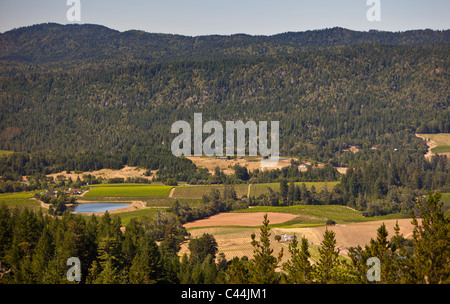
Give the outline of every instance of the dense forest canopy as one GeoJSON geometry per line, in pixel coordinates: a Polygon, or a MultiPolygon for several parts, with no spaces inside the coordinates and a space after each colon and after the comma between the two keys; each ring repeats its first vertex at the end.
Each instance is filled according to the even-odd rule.
{"type": "Polygon", "coordinates": [[[15,66],[19,63],[25,63],[27,68],[41,66],[58,69],[69,67],[85,69],[92,67],[107,66],[121,66],[125,63],[133,62],[146,63],[176,61],[191,59],[213,59],[229,57],[241,57],[293,53],[303,49],[372,44],[405,45],[413,46],[430,44],[445,43],[449,41],[450,31],[415,30],[396,33],[375,31],[361,32],[338,28],[300,32],[289,32],[271,36],[252,36],[243,34],[229,35],[213,35],[193,37],[167,34],[148,33],[136,30],[123,32],[116,31],[103,26],[90,24],[82,25],[64,25],[49,23],[16,29],[0,34],[0,60],[7,66],[15,66]]]}
{"type": "MultiPolygon", "coordinates": [[[[193,112],[203,112],[204,119],[233,120],[281,120],[282,152],[286,154],[299,149],[298,143],[317,145],[330,144],[329,139],[347,144],[380,144],[386,133],[396,133],[403,130],[414,130],[424,123],[435,122],[435,132],[448,132],[450,127],[448,112],[449,91],[448,80],[449,44],[445,43],[422,46],[361,45],[299,51],[260,56],[236,56],[224,59],[208,59],[200,55],[198,60],[176,60],[169,63],[135,63],[125,60],[120,67],[102,68],[87,72],[77,67],[65,71],[23,72],[5,75],[1,79],[2,102],[1,107],[1,148],[16,151],[39,150],[85,150],[96,149],[113,151],[125,147],[127,143],[135,145],[139,137],[147,144],[168,143],[170,124],[179,119],[192,120],[193,112]]],[[[39,64],[39,59],[33,61],[39,64]]]]}
{"type": "Polygon", "coordinates": [[[59,170],[78,170],[121,167],[126,164],[141,166],[152,170],[166,168],[168,176],[179,170],[195,171],[188,160],[172,157],[169,144],[176,134],[170,134],[170,125],[178,120],[193,121],[193,114],[201,111],[204,120],[280,121],[280,154],[342,166],[358,166],[373,158],[379,163],[392,158],[391,153],[395,149],[404,163],[421,164],[427,148],[424,141],[414,136],[415,132],[450,132],[449,97],[449,31],[418,30],[398,33],[378,32],[356,32],[340,28],[265,36],[240,35],[187,37],[130,31],[122,33],[101,26],[42,24],[0,34],[0,149],[26,153],[9,160],[3,158],[2,175],[13,162],[22,174],[59,170]],[[363,150],[355,154],[347,151],[351,145],[363,150]]]}

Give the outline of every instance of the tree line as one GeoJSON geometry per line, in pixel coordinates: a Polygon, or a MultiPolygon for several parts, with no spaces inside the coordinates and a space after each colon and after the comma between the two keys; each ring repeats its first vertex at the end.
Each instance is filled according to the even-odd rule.
{"type": "Polygon", "coordinates": [[[148,33],[137,31],[120,32],[103,26],[91,24],[79,25],[75,24],[65,25],[46,23],[16,29],[0,34],[0,45],[6,46],[0,49],[0,60],[6,63],[13,62],[12,66],[8,64],[2,65],[1,72],[6,74],[23,70],[34,71],[52,71],[76,69],[83,71],[121,66],[124,62],[143,63],[166,62],[185,60],[198,60],[237,57],[262,56],[275,53],[292,53],[307,49],[335,47],[368,44],[401,45],[415,46],[449,42],[449,31],[416,30],[396,33],[374,31],[368,32],[359,32],[337,27],[328,29],[302,32],[291,32],[268,36],[254,36],[242,34],[227,36],[215,35],[192,37],[168,34],[148,33]]]}
{"type": "Polygon", "coordinates": [[[350,249],[348,260],[340,258],[334,232],[327,229],[324,233],[318,259],[312,264],[308,239],[295,239],[288,245],[289,259],[281,264],[284,252],[274,255],[270,237],[272,233],[266,215],[260,229],[259,238],[253,233],[250,240],[254,250],[253,256],[240,258],[235,257],[230,260],[222,253],[218,252],[217,240],[211,235],[207,234],[189,240],[188,246],[190,254],[177,255],[181,243],[189,235],[177,216],[170,212],[160,212],[152,219],[145,217],[131,220],[123,231],[118,217],[109,215],[85,217],[66,213],[60,218],[27,209],[9,209],[3,204],[0,208],[0,283],[37,284],[42,283],[59,284],[70,283],[66,278],[67,267],[66,262],[69,257],[78,257],[81,262],[81,284],[126,284],[183,283],[206,284],[234,283],[271,284],[284,283],[297,284],[352,283],[356,284],[373,283],[449,283],[449,221],[442,211],[441,194],[430,194],[427,199],[417,203],[418,213],[411,212],[414,231],[411,239],[404,238],[397,224],[394,236],[390,238],[383,223],[377,231],[377,237],[364,247],[358,246],[350,249]],[[376,281],[370,280],[371,265],[366,263],[371,256],[381,261],[381,268],[376,281]],[[282,271],[276,271],[280,266],[282,271]]]}

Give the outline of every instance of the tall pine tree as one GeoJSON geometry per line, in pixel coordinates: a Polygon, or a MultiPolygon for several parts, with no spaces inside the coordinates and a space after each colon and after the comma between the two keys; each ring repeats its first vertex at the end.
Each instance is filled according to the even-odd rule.
{"type": "Polygon", "coordinates": [[[273,250],[270,245],[270,234],[269,221],[266,213],[264,216],[263,225],[260,229],[260,241],[257,241],[254,233],[251,237],[254,255],[249,265],[249,283],[256,284],[270,284],[279,283],[280,279],[280,275],[274,271],[283,256],[283,251],[282,249],[277,257],[273,256],[273,250]]]}

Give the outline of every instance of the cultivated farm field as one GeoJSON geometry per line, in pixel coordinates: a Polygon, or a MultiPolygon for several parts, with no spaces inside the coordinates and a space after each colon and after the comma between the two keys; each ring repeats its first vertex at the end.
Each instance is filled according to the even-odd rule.
{"type": "MultiPolygon", "coordinates": [[[[179,186],[175,187],[172,197],[176,199],[184,198],[187,199],[202,199],[202,195],[209,195],[212,189],[216,189],[220,191],[222,196],[225,188],[225,185],[205,185],[203,186],[179,186]]],[[[233,185],[234,188],[238,197],[241,197],[248,194],[248,190],[249,186],[246,184],[240,184],[238,185],[233,185]]]]}
{"type": "MultiPolygon", "coordinates": [[[[212,189],[218,189],[223,195],[223,190],[225,189],[225,185],[204,185],[200,186],[179,186],[175,187],[172,197],[178,199],[182,198],[189,199],[202,199],[202,195],[208,195],[212,189]]],[[[269,187],[274,191],[280,191],[280,183],[262,183],[260,184],[241,184],[233,185],[234,188],[238,197],[242,197],[244,195],[257,197],[263,194],[269,194],[269,187]]],[[[294,184],[299,186],[304,183],[307,189],[311,189],[313,185],[318,193],[326,187],[330,191],[340,182],[297,182],[294,184]]]]}
{"type": "MultiPolygon", "coordinates": [[[[411,223],[411,218],[372,220],[371,221],[355,222],[351,222],[329,226],[323,225],[307,225],[306,227],[274,224],[270,225],[271,229],[270,242],[276,256],[282,247],[284,250],[283,262],[290,258],[288,250],[289,242],[279,241],[275,240],[275,235],[280,235],[295,236],[299,238],[305,237],[308,241],[311,257],[311,262],[316,262],[319,256],[318,249],[321,245],[323,239],[323,235],[326,229],[335,231],[336,237],[336,248],[338,248],[342,257],[348,257],[348,249],[359,245],[363,246],[369,243],[371,238],[376,238],[377,230],[382,224],[386,225],[389,240],[394,234],[394,226],[398,223],[400,227],[400,233],[407,238],[411,238],[414,226],[411,223]]],[[[219,252],[223,252],[228,260],[236,256],[240,258],[244,256],[253,257],[253,248],[251,244],[251,236],[253,232],[259,241],[259,228],[255,227],[241,226],[210,226],[208,227],[201,227],[189,228],[188,230],[192,238],[200,237],[204,233],[208,233],[214,236],[218,244],[219,252]]],[[[186,242],[182,247],[180,254],[189,253],[186,242]]],[[[210,222],[204,222],[205,225],[211,225],[214,218],[212,216],[210,222]]]]}
{"type": "Polygon", "coordinates": [[[199,227],[216,226],[260,226],[264,218],[264,214],[268,214],[268,220],[272,223],[283,223],[297,217],[296,215],[287,213],[268,212],[249,212],[247,213],[220,213],[212,216],[208,218],[195,221],[187,223],[184,226],[187,228],[199,227]]]}
{"type": "MultiPolygon", "coordinates": [[[[253,247],[251,244],[251,235],[255,234],[258,241],[260,232],[259,228],[239,227],[208,227],[204,228],[189,229],[189,233],[191,234],[191,238],[201,237],[205,233],[213,235],[218,245],[218,253],[224,253],[227,260],[231,260],[233,257],[237,257],[241,258],[245,256],[250,259],[253,255],[253,247]]],[[[272,255],[277,256],[283,247],[284,254],[281,262],[285,262],[289,257],[288,248],[286,243],[276,242],[275,237],[276,233],[272,232],[270,238],[271,246],[274,250],[272,255]]],[[[179,254],[182,255],[186,252],[189,256],[188,242],[184,242],[181,247],[179,254]]]]}
{"type": "Polygon", "coordinates": [[[104,184],[95,186],[83,196],[90,197],[131,197],[154,196],[169,196],[170,190],[174,187],[170,186],[157,185],[139,184],[104,184]]]}
{"type": "MultiPolygon", "coordinates": [[[[189,156],[185,158],[189,158],[197,167],[202,168],[206,168],[210,173],[214,173],[215,168],[218,167],[222,170],[224,174],[230,175],[234,173],[233,167],[237,164],[241,166],[245,166],[249,171],[253,171],[257,169],[262,170],[270,170],[267,167],[262,169],[261,164],[262,157],[258,156],[246,156],[228,159],[217,159],[216,157],[196,156],[189,156]]],[[[285,167],[290,165],[291,159],[287,157],[281,157],[276,166],[271,168],[270,169],[275,169],[285,167]]]]}
{"type": "Polygon", "coordinates": [[[26,191],[28,192],[6,193],[1,193],[0,196],[0,205],[4,204],[9,207],[19,207],[23,208],[25,207],[35,209],[39,208],[40,204],[37,200],[31,199],[35,196],[35,191],[26,191]]]}
{"type": "Polygon", "coordinates": [[[417,134],[415,135],[425,140],[429,148],[428,153],[424,156],[429,157],[430,157],[434,154],[445,154],[450,157],[450,133],[439,133],[435,134],[417,134]]]}
{"type": "MultiPolygon", "coordinates": [[[[250,187],[250,195],[253,196],[257,197],[261,195],[261,194],[265,194],[269,193],[269,186],[274,192],[280,191],[280,183],[264,183],[260,184],[252,184],[250,187]]],[[[328,191],[330,191],[340,182],[295,182],[295,185],[301,186],[301,184],[305,184],[306,188],[310,190],[312,186],[314,186],[316,190],[316,192],[320,192],[326,187],[328,191]]]]}
{"type": "Polygon", "coordinates": [[[286,222],[274,225],[274,227],[299,226],[324,225],[328,219],[333,219],[337,223],[344,223],[366,221],[378,219],[377,217],[369,218],[363,216],[361,211],[354,210],[346,206],[336,205],[294,205],[290,206],[281,206],[277,207],[273,206],[257,206],[247,209],[232,211],[235,213],[271,212],[284,213],[296,215],[296,217],[286,222]]]}

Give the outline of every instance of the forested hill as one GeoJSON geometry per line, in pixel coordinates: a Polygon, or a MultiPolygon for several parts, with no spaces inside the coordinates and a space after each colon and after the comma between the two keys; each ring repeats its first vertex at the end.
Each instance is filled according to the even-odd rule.
{"type": "Polygon", "coordinates": [[[98,25],[71,25],[43,24],[15,30],[0,35],[0,150],[28,153],[13,161],[0,163],[0,172],[42,172],[43,168],[71,170],[138,165],[152,169],[171,168],[173,172],[185,171],[187,164],[171,155],[169,147],[174,135],[170,133],[170,125],[180,119],[192,121],[194,112],[202,112],[204,120],[280,121],[280,154],[342,166],[350,166],[376,156],[376,162],[387,164],[391,161],[390,151],[396,150],[406,164],[413,162],[419,168],[423,167],[423,155],[427,149],[424,141],[414,136],[417,131],[450,132],[450,90],[449,85],[450,31],[412,31],[401,33],[371,32],[355,32],[339,28],[299,33],[288,33],[271,36],[250,36],[246,35],[190,37],[129,31],[122,33],[98,25]],[[344,152],[351,146],[361,148],[361,153],[344,152]]]}
{"type": "Polygon", "coordinates": [[[404,45],[415,46],[450,42],[450,31],[415,30],[397,33],[373,31],[367,32],[361,32],[338,28],[300,32],[291,32],[270,36],[253,36],[242,34],[226,36],[213,35],[192,37],[177,35],[148,33],[140,31],[131,31],[121,32],[97,25],[62,25],[50,23],[16,29],[0,34],[0,61],[3,69],[12,68],[16,70],[21,67],[30,68],[30,64],[44,65],[45,69],[74,67],[81,69],[99,66],[103,67],[120,66],[126,63],[149,63],[191,59],[209,59],[229,57],[239,57],[282,54],[291,54],[306,48],[340,46],[348,46],[366,44],[404,45]]]}

